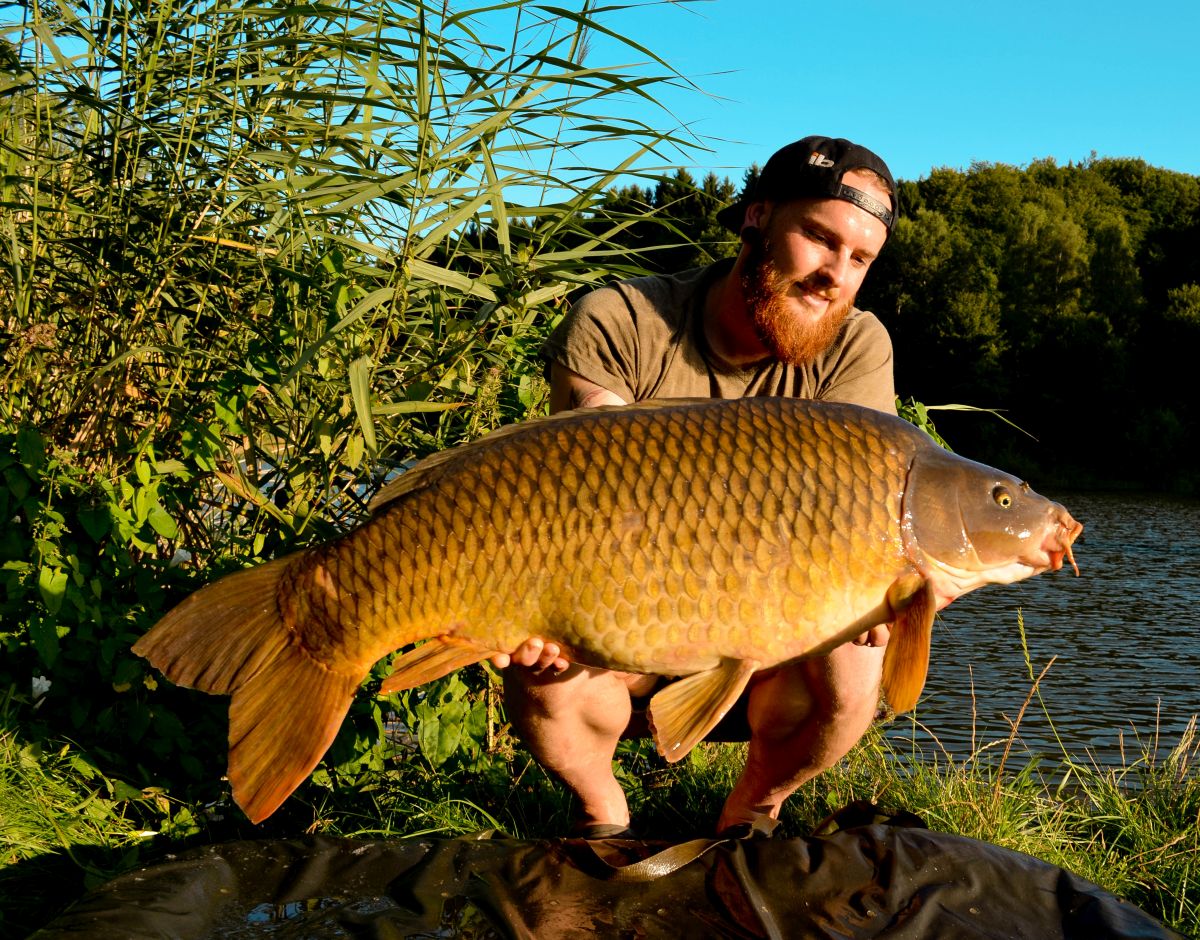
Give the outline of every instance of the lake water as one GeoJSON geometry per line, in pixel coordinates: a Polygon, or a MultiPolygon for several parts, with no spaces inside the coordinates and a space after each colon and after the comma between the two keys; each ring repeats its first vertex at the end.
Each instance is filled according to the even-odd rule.
{"type": "Polygon", "coordinates": [[[1085,527],[1074,553],[1082,576],[1075,578],[1069,566],[1014,585],[984,587],[954,602],[941,612],[935,625],[929,679],[915,715],[925,732],[903,716],[890,727],[889,737],[915,742],[927,755],[942,747],[959,761],[988,743],[984,755],[998,760],[1012,725],[1032,686],[1021,641],[1017,612],[1022,617],[1029,656],[1036,676],[1053,656],[1057,658],[1039,686],[1045,709],[1035,696],[1022,720],[1012,760],[1032,752],[1061,759],[1064,747],[1072,758],[1115,768],[1141,757],[1143,743],[1163,757],[1177,744],[1192,715],[1200,713],[1200,501],[1139,494],[1052,493],[1085,527]]]}

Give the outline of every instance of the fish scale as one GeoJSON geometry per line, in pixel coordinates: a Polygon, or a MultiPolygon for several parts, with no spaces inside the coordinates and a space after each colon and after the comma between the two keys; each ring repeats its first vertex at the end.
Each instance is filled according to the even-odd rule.
{"type": "MultiPolygon", "coordinates": [[[[643,631],[649,625],[669,645],[703,643],[696,655],[708,663],[717,656],[710,626],[717,620],[724,635],[740,630],[762,638],[765,624],[784,617],[782,600],[789,592],[820,598],[811,580],[824,580],[835,558],[845,559],[859,572],[874,563],[857,544],[825,545],[822,533],[858,532],[855,517],[878,505],[878,493],[855,488],[852,446],[876,455],[882,450],[864,422],[855,437],[833,422],[812,428],[804,441],[769,408],[758,407],[727,414],[713,427],[688,412],[638,410],[617,434],[605,433],[611,425],[583,422],[521,447],[480,454],[473,468],[463,467],[450,480],[426,487],[370,524],[384,530],[383,538],[371,541],[364,559],[357,545],[346,544],[348,571],[379,569],[379,545],[400,546],[398,567],[413,577],[379,578],[396,593],[377,619],[395,625],[407,622],[485,624],[495,646],[515,645],[530,634],[559,634],[576,656],[632,668],[646,657],[643,631]],[[716,596],[716,609],[689,604],[676,587],[657,605],[642,597],[645,582],[659,584],[672,569],[707,573],[697,593],[716,596]],[[576,607],[564,623],[560,604],[550,602],[563,586],[545,575],[545,566],[561,553],[595,562],[577,568],[576,607]],[[532,464],[530,447],[544,445],[536,466],[537,486],[518,504],[515,481],[532,464]],[[828,502],[811,502],[802,516],[793,497],[777,507],[779,493],[794,494],[801,485],[828,495],[828,502]],[[481,543],[449,535],[453,524],[442,519],[450,505],[473,533],[488,532],[481,543]],[[779,518],[795,547],[813,546],[806,558],[793,558],[773,525],[779,518]],[[449,504],[441,491],[448,485],[475,495],[467,515],[461,498],[449,504]],[[789,465],[784,457],[792,443],[809,462],[789,465]],[[538,523],[550,515],[562,521],[547,534],[538,523]],[[587,455],[606,453],[605,473],[587,455]],[[784,446],[753,446],[773,434],[784,446]],[[807,583],[785,575],[796,570],[810,574],[807,583]],[[471,571],[458,569],[462,558],[475,558],[471,571]],[[784,486],[770,487],[770,478],[783,475],[784,486]]],[[[342,630],[349,636],[363,617],[355,607],[346,605],[342,630]]],[[[674,650],[653,666],[680,669],[690,665],[674,650]]],[[[363,654],[373,660],[395,646],[391,640],[363,654]]],[[[469,625],[454,635],[469,636],[469,625]]],[[[793,618],[798,605],[787,604],[793,618]]]]}
{"type": "Polygon", "coordinates": [[[232,696],[229,775],[235,797],[253,820],[264,818],[309,774],[335,735],[355,690],[378,659],[402,647],[383,691],[412,687],[540,636],[561,645],[571,660],[604,668],[686,677],[655,695],[649,707],[659,750],[676,761],[719,720],[756,670],[823,652],[878,623],[891,624],[883,684],[898,710],[912,706],[923,685],[934,609],[990,579],[1014,580],[1060,564],[1079,528],[1067,512],[1001,472],[945,453],[922,432],[898,418],[855,406],[777,398],[652,403],[577,411],[515,425],[420,462],[380,492],[368,522],[335,541],[229,577],[187,598],[134,646],[173,681],[232,696]],[[303,721],[286,721],[277,705],[285,695],[310,711],[303,721]],[[978,518],[976,552],[970,533],[941,531],[950,519],[978,518]],[[1001,512],[999,490],[1017,495],[1001,512]],[[1027,544],[1007,532],[1032,532],[1027,544]]]}

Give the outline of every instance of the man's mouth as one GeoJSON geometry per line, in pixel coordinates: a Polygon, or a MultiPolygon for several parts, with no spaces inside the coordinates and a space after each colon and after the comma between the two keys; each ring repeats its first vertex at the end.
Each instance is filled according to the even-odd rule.
{"type": "Polygon", "coordinates": [[[816,288],[800,283],[799,287],[801,299],[813,306],[832,304],[839,299],[840,291],[838,287],[816,288]]]}

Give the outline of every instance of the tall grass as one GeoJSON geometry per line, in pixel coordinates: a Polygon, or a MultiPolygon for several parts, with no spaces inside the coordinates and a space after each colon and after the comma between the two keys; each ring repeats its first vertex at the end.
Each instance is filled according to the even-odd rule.
{"type": "Polygon", "coordinates": [[[138,848],[155,834],[142,828],[136,814],[129,811],[127,798],[141,793],[123,791],[106,779],[67,744],[54,750],[21,743],[11,730],[0,730],[0,935],[18,937],[42,915],[47,917],[70,899],[138,859],[138,848]]]}
{"type": "MultiPolygon", "coordinates": [[[[220,550],[241,532],[230,519],[267,517],[295,532],[332,517],[368,458],[429,448],[481,430],[499,414],[453,412],[525,364],[524,354],[572,288],[606,275],[606,228],[589,217],[603,191],[646,154],[677,161],[681,138],[623,115],[623,97],[651,98],[654,84],[674,78],[670,69],[630,39],[625,51],[659,70],[628,71],[587,62],[588,37],[618,15],[620,7],[569,10],[520,1],[452,11],[448,4],[375,0],[277,7],[209,0],[149,4],[32,4],[2,33],[20,58],[3,73],[0,144],[5,162],[0,229],[0,290],[6,335],[2,418],[38,428],[89,466],[118,474],[145,448],[224,475],[190,479],[226,510],[219,521],[190,505],[176,517],[190,549],[220,550]],[[586,154],[603,144],[624,154],[604,170],[583,169],[586,154]],[[430,411],[446,420],[405,420],[430,411]]],[[[505,402],[512,418],[531,405],[505,402]]]]}
{"type": "MultiPolygon", "coordinates": [[[[172,601],[212,574],[328,536],[361,517],[370,490],[389,467],[541,410],[546,390],[535,354],[573,290],[614,274],[610,238],[630,221],[598,212],[605,189],[634,169],[678,164],[690,142],[665,113],[653,126],[631,116],[630,100],[653,101],[655,86],[683,79],[617,27],[622,6],[555,6],[520,0],[468,7],[411,0],[254,5],[223,0],[98,5],[62,0],[17,6],[18,21],[0,23],[0,416],[0,517],[15,523],[0,536],[0,689],[29,706],[31,680],[45,678],[50,688],[31,725],[136,759],[143,777],[219,778],[220,718],[166,689],[128,649],[172,601]],[[595,62],[588,45],[599,32],[627,63],[595,62]]],[[[377,767],[378,704],[354,712],[364,730],[348,730],[340,760],[377,767]]]]}

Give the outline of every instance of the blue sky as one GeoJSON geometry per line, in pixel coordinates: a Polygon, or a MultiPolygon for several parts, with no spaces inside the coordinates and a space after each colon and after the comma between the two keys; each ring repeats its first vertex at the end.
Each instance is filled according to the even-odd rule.
{"type": "MultiPolygon", "coordinates": [[[[1140,157],[1153,165],[1200,175],[1200,0],[1055,2],[917,2],[910,0],[819,3],[802,0],[701,0],[690,4],[656,3],[611,14],[605,21],[655,52],[708,93],[678,92],[663,102],[715,151],[697,156],[695,170],[713,170],[738,182],[749,163],[763,162],[777,147],[813,132],[851,138],[881,153],[898,177],[915,180],[939,166],[967,169],[974,160],[1022,165],[1047,156],[1064,163],[1097,156],[1140,157]]],[[[617,54],[601,40],[593,40],[593,61],[631,61],[628,51],[617,54]]]]}

